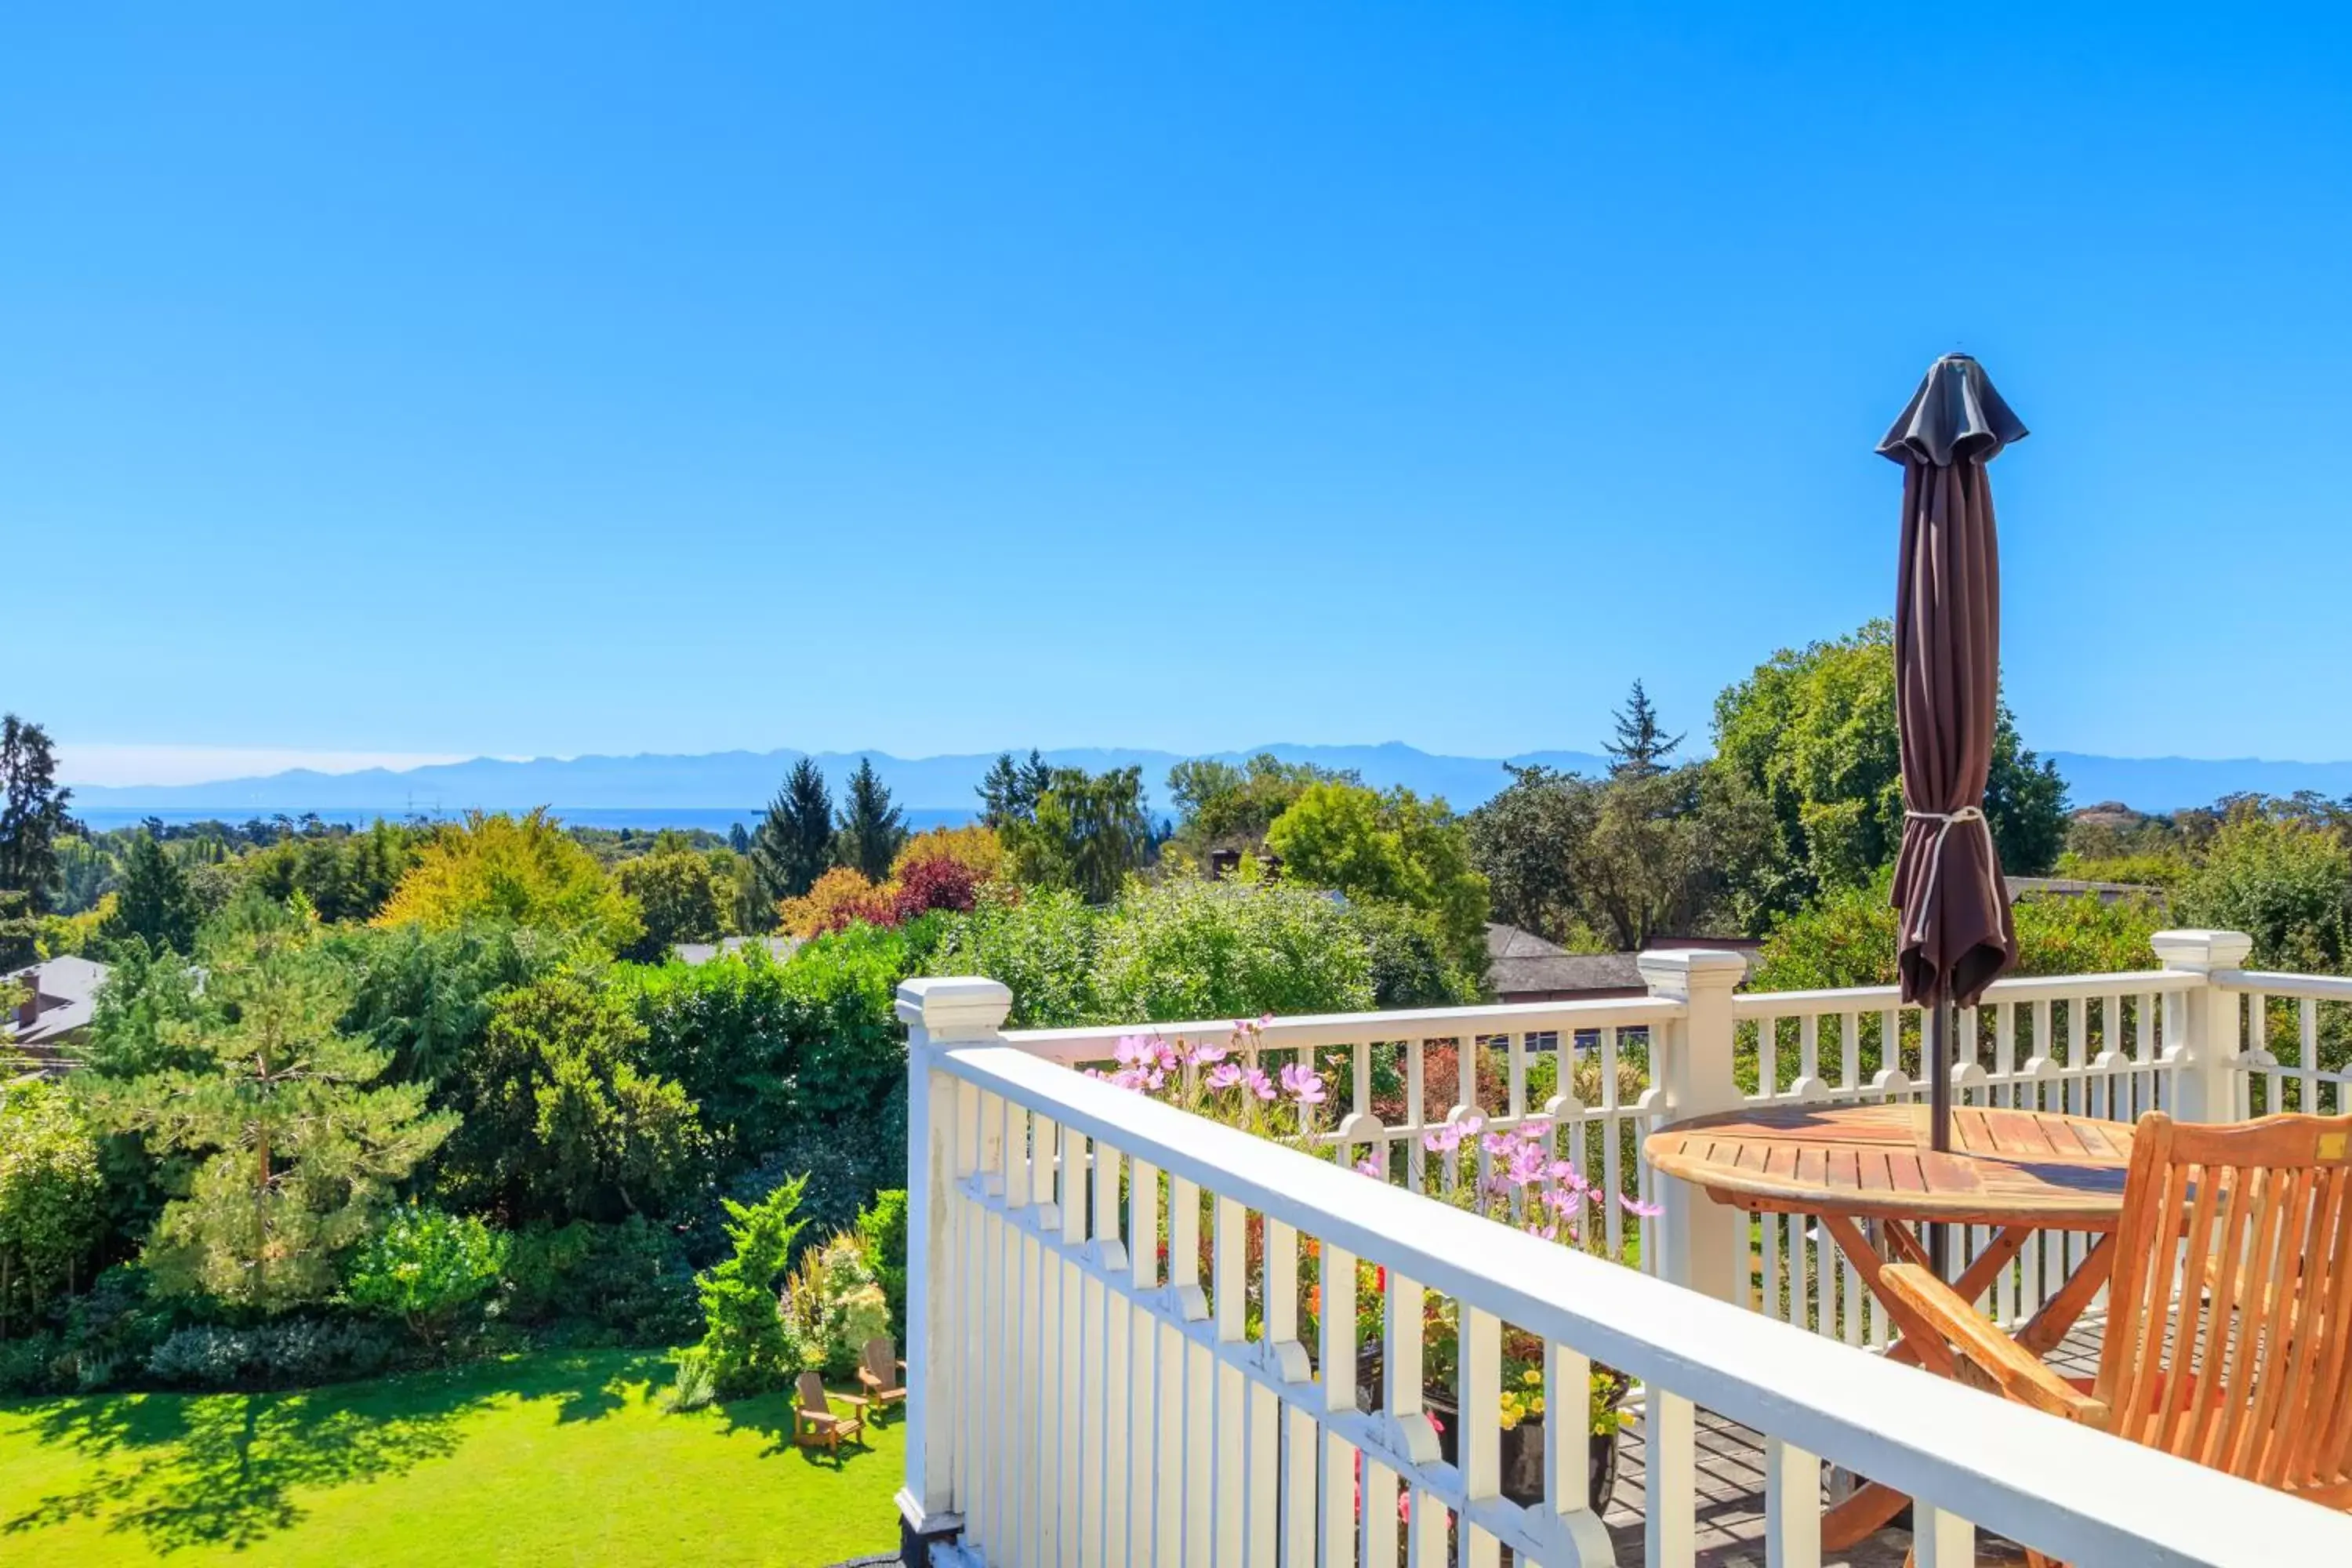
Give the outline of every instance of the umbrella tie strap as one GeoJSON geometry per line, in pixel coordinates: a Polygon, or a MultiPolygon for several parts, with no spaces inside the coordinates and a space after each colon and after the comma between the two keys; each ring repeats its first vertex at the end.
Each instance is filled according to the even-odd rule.
{"type": "Polygon", "coordinates": [[[1928,911],[1932,907],[1947,840],[1953,826],[1962,823],[1975,823],[1984,829],[1987,840],[1987,853],[1984,867],[1986,888],[1995,910],[2004,901],[2001,890],[1995,883],[1993,876],[1993,851],[1989,823],[1980,807],[1970,805],[1948,813],[1906,809],[1906,818],[1937,823],[1938,826],[1930,851],[1930,868],[1910,939],[1915,942],[1924,940],[1928,911]]]}

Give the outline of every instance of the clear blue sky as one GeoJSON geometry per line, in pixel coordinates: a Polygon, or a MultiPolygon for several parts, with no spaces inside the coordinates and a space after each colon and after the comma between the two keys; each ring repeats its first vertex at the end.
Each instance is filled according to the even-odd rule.
{"type": "Polygon", "coordinates": [[[1975,8],[1692,8],[1328,5],[19,6],[0,26],[0,552],[10,584],[0,699],[72,742],[447,753],[876,746],[908,754],[1027,744],[1389,740],[1470,753],[1592,745],[1633,677],[1695,731],[1716,690],[1777,647],[1847,630],[1890,604],[1898,475],[1869,449],[1931,357],[1957,345],[1979,355],[2036,434],[2000,461],[2011,693],[2030,744],[2130,754],[2352,756],[2352,44],[2340,11],[2141,6],[2100,21],[1975,8]]]}

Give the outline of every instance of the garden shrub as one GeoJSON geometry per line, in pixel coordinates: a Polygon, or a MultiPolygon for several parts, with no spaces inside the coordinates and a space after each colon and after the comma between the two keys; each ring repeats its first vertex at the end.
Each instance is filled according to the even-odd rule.
{"type": "Polygon", "coordinates": [[[77,1384],[70,1361],[58,1334],[46,1331],[27,1336],[0,1342],[0,1397],[32,1397],[76,1392],[77,1384]]]}
{"type": "Polygon", "coordinates": [[[835,1380],[853,1375],[865,1342],[874,1336],[890,1334],[892,1324],[887,1304],[858,1235],[844,1232],[806,1253],[789,1281],[783,1297],[789,1334],[800,1343],[804,1359],[835,1380]]]}
{"type": "Polygon", "coordinates": [[[806,1222],[794,1217],[803,1184],[793,1181],[782,1185],[757,1205],[729,1204],[733,1253],[697,1281],[706,1328],[702,1347],[715,1391],[728,1396],[760,1393],[788,1382],[803,1369],[801,1345],[777,1302],[777,1282],[787,1268],[795,1238],[806,1222]]]}
{"type": "Polygon", "coordinates": [[[184,1328],[168,1336],[147,1359],[147,1375],[166,1385],[195,1389],[247,1389],[300,1387],[373,1377],[394,1367],[402,1361],[401,1345],[388,1327],[363,1320],[289,1317],[246,1328],[207,1324],[184,1328]]]}
{"type": "Polygon", "coordinates": [[[360,1246],[349,1268],[346,1289],[352,1303],[362,1310],[399,1319],[427,1345],[439,1345],[461,1310],[482,1299],[498,1282],[507,1252],[507,1238],[472,1215],[460,1216],[413,1205],[395,1212],[383,1230],[360,1246]]]}
{"type": "Polygon", "coordinates": [[[1101,1021],[1105,1011],[1095,986],[1095,965],[1104,912],[1085,904],[1074,891],[1031,892],[1017,905],[984,904],[949,923],[934,957],[936,973],[984,975],[1005,984],[1013,994],[1010,1024],[1017,1028],[1063,1026],[1101,1021]]]}
{"type": "Polygon", "coordinates": [[[517,1234],[509,1241],[500,1309],[508,1321],[575,1343],[673,1344],[700,1332],[693,1279],[676,1235],[634,1216],[615,1226],[577,1222],[558,1227],[538,1227],[517,1234]]]}
{"type": "Polygon", "coordinates": [[[71,1290],[104,1233],[104,1189],[97,1136],[64,1087],[37,1081],[16,1085],[0,1095],[0,1338],[40,1311],[52,1297],[71,1290]]]}
{"type": "Polygon", "coordinates": [[[872,1204],[857,1215],[856,1229],[868,1263],[885,1294],[892,1323],[902,1332],[905,1327],[908,1194],[904,1188],[877,1192],[872,1204]]]}
{"type": "Polygon", "coordinates": [[[155,1300],[151,1294],[145,1268],[131,1263],[102,1271],[88,1292],[74,1300],[65,1320],[64,1352],[70,1360],[77,1392],[89,1392],[110,1387],[142,1372],[150,1356],[182,1321],[171,1304],[155,1300]]]}
{"type": "Polygon", "coordinates": [[[717,1384],[709,1354],[698,1345],[679,1350],[672,1359],[675,1371],[673,1385],[665,1401],[666,1407],[674,1412],[688,1412],[707,1407],[717,1396],[717,1384]]]}
{"type": "Polygon", "coordinates": [[[1177,1021],[1368,1010],[1374,1005],[1370,943],[1334,895],[1289,885],[1249,885],[1182,879],[1129,892],[1108,912],[1101,932],[1094,986],[1107,1022],[1177,1021]]]}

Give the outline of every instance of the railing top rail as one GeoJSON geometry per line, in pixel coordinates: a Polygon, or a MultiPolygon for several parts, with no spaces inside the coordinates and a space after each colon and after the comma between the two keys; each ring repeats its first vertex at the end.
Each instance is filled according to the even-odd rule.
{"type": "MultiPolygon", "coordinates": [[[[1422,1040],[1475,1035],[1522,1034],[1649,1026],[1680,1018],[1687,1013],[1685,1003],[1666,998],[1641,996],[1322,1015],[1277,1016],[1265,1022],[1257,1042],[1267,1049],[1312,1048],[1365,1041],[1422,1040]]],[[[1155,1022],[1005,1031],[1002,1038],[1029,1054],[1057,1061],[1091,1060],[1109,1056],[1111,1044],[1123,1036],[1149,1035],[1173,1042],[1222,1040],[1233,1031],[1235,1019],[1173,1023],[1155,1022]]]]}
{"type": "Polygon", "coordinates": [[[2256,992],[2277,996],[2345,1000],[2352,1000],[2352,977],[2231,969],[2212,971],[2212,983],[2229,989],[2256,992]]]}
{"type": "MultiPolygon", "coordinates": [[[[2150,970],[2052,976],[2011,976],[1988,985],[1979,1006],[2123,994],[2176,992],[2203,984],[2204,975],[2183,970],[2150,970]]],[[[1740,1019],[1838,1012],[1875,1012],[1916,1005],[1901,1002],[1899,986],[1880,986],[1772,992],[1743,990],[1734,997],[1735,1016],[1740,1019]]]]}
{"type": "Polygon", "coordinates": [[[1605,1362],[1716,1412],[1839,1462],[1867,1464],[1872,1476],[2074,1561],[2170,1564],[2352,1561],[2352,1520],[2196,1465],[2042,1415],[1628,1269],[1478,1218],[1270,1142],[1071,1072],[1016,1046],[943,1047],[934,1060],[942,1070],[1261,1213],[1605,1362]]]}

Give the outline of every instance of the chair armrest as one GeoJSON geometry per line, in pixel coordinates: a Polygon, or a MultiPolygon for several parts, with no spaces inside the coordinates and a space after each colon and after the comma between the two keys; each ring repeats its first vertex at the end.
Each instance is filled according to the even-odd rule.
{"type": "Polygon", "coordinates": [[[843,1394],[831,1394],[829,1397],[843,1404],[862,1409],[869,1401],[864,1396],[843,1394]]]}
{"type": "Polygon", "coordinates": [[[856,1370],[856,1378],[859,1384],[868,1389],[879,1389],[882,1385],[882,1380],[867,1369],[861,1367],[856,1370]]]}
{"type": "Polygon", "coordinates": [[[1881,1270],[1880,1286],[1921,1317],[2008,1398],[2050,1414],[2104,1428],[2106,1414],[2105,1405],[2078,1391],[1983,1317],[1933,1272],[1916,1264],[1893,1264],[1881,1270]]]}

